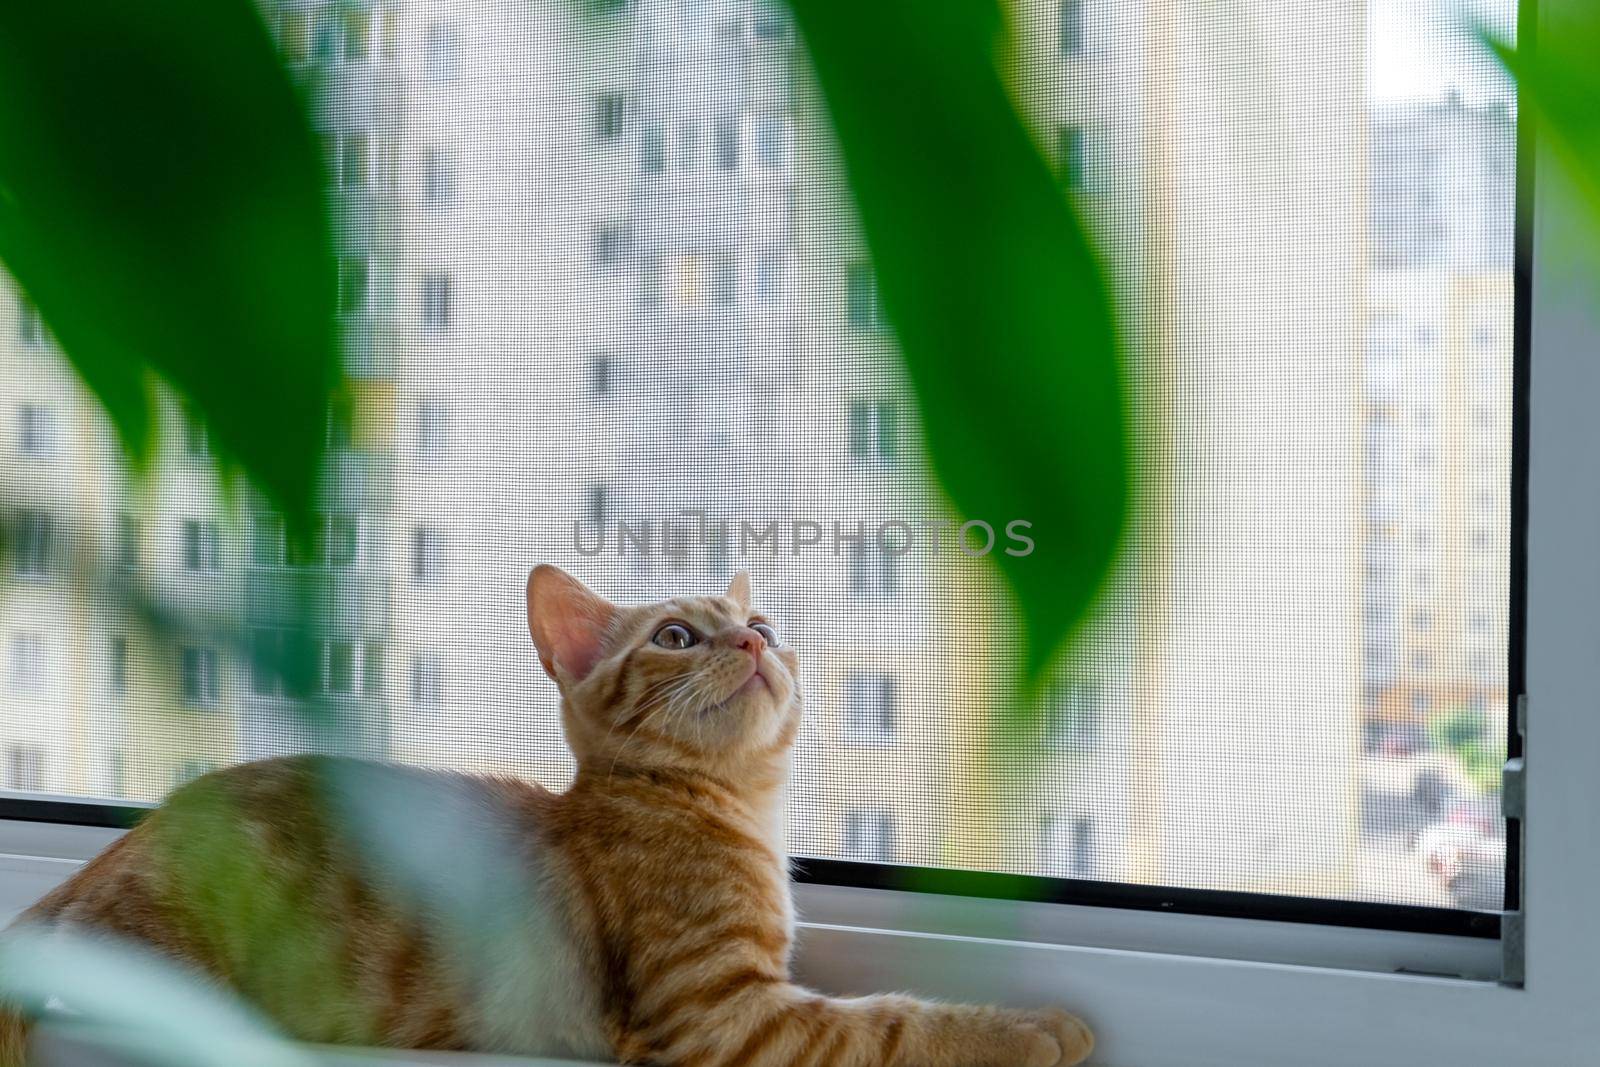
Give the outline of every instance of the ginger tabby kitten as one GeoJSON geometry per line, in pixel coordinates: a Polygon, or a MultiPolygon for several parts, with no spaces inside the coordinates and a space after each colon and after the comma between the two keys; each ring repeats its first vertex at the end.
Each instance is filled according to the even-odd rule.
{"type": "MultiPolygon", "coordinates": [[[[1082,1062],[1094,1044],[1088,1028],[1068,1013],[932,1003],[901,995],[830,999],[789,981],[793,916],[782,842],[783,804],[792,746],[803,713],[795,653],[751,606],[748,577],[740,573],[722,597],[684,597],[644,606],[614,606],[556,567],[540,565],[528,578],[527,618],[540,661],[561,692],[562,727],[579,766],[572,787],[560,795],[521,781],[415,771],[436,788],[462,790],[503,819],[523,846],[542,906],[555,918],[540,945],[539,1003],[495,1004],[492,966],[457,952],[417,909],[403,906],[358,862],[313,802],[316,759],[292,757],[239,766],[192,782],[19,920],[100,928],[139,941],[219,978],[273,1017],[290,1035],[308,1041],[573,1056],[685,1067],[1051,1067],[1082,1062]],[[208,839],[197,797],[227,798],[241,862],[208,867],[193,841],[208,839]],[[233,903],[201,908],[200,899],[233,903]]],[[[0,1024],[0,1067],[21,1063],[26,1030],[14,1017],[0,1024]]]]}

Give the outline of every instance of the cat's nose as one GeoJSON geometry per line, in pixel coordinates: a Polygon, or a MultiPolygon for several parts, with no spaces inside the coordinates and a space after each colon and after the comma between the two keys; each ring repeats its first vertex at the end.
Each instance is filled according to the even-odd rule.
{"type": "Polygon", "coordinates": [[[731,637],[731,643],[735,648],[748,652],[754,657],[758,659],[767,647],[766,641],[758,631],[748,627],[743,627],[734,631],[731,637]]]}

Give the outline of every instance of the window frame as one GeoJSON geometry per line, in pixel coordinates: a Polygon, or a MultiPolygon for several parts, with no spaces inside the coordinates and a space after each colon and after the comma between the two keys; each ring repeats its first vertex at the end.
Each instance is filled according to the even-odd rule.
{"type": "MultiPolygon", "coordinates": [[[[1443,929],[1424,913],[1453,911],[1116,885],[1117,901],[1095,899],[1097,883],[958,875],[948,887],[962,902],[895,886],[908,868],[800,858],[796,894],[802,916],[796,963],[797,977],[833,992],[861,992],[900,988],[952,999],[1070,1005],[1096,1024],[1100,1061],[1156,1067],[1221,1067],[1250,1062],[1314,1064],[1448,1062],[1461,1067],[1572,1061],[1577,1048],[1600,1044],[1600,1014],[1593,1011],[1593,959],[1600,954],[1600,918],[1591,887],[1600,883],[1600,840],[1590,824],[1600,796],[1589,755],[1600,748],[1600,716],[1590,714],[1600,679],[1593,635],[1600,596],[1600,496],[1582,490],[1586,470],[1600,462],[1600,364],[1592,356],[1600,330],[1600,227],[1579,208],[1579,189],[1542,154],[1535,176],[1523,127],[1518,202],[1508,695],[1528,694],[1527,824],[1508,829],[1508,856],[1521,855],[1525,889],[1508,877],[1508,906],[1524,909],[1525,981],[1519,985],[1494,982],[1501,946],[1481,932],[1443,929]]],[[[90,827],[126,824],[139,806],[0,795],[0,852],[48,856],[46,838],[104,845],[107,835],[90,827]]],[[[1539,0],[1537,22],[1547,33],[1559,32],[1564,18],[1582,16],[1589,0],[1539,0]]],[[[1524,0],[1524,43],[1536,19],[1524,0]]],[[[1513,733],[1509,755],[1523,756],[1522,740],[1513,733]]]]}

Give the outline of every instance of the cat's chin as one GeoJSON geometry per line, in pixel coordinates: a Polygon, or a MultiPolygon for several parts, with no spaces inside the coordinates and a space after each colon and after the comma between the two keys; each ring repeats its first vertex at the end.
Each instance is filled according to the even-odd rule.
{"type": "Polygon", "coordinates": [[[778,695],[777,689],[769,675],[759,667],[755,667],[745,679],[736,685],[728,695],[718,702],[718,708],[731,709],[741,705],[768,705],[776,702],[778,695]]]}

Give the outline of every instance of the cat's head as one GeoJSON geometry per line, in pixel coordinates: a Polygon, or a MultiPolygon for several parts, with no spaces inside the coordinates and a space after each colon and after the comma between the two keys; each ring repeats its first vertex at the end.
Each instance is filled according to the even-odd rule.
{"type": "Polygon", "coordinates": [[[752,606],[749,576],[739,573],[722,596],[689,596],[641,606],[614,605],[559,568],[543,564],[531,572],[526,590],[529,628],[542,665],[561,691],[563,728],[580,766],[621,762],[636,766],[692,766],[736,773],[788,755],[802,710],[797,657],[771,621],[752,606]]]}

